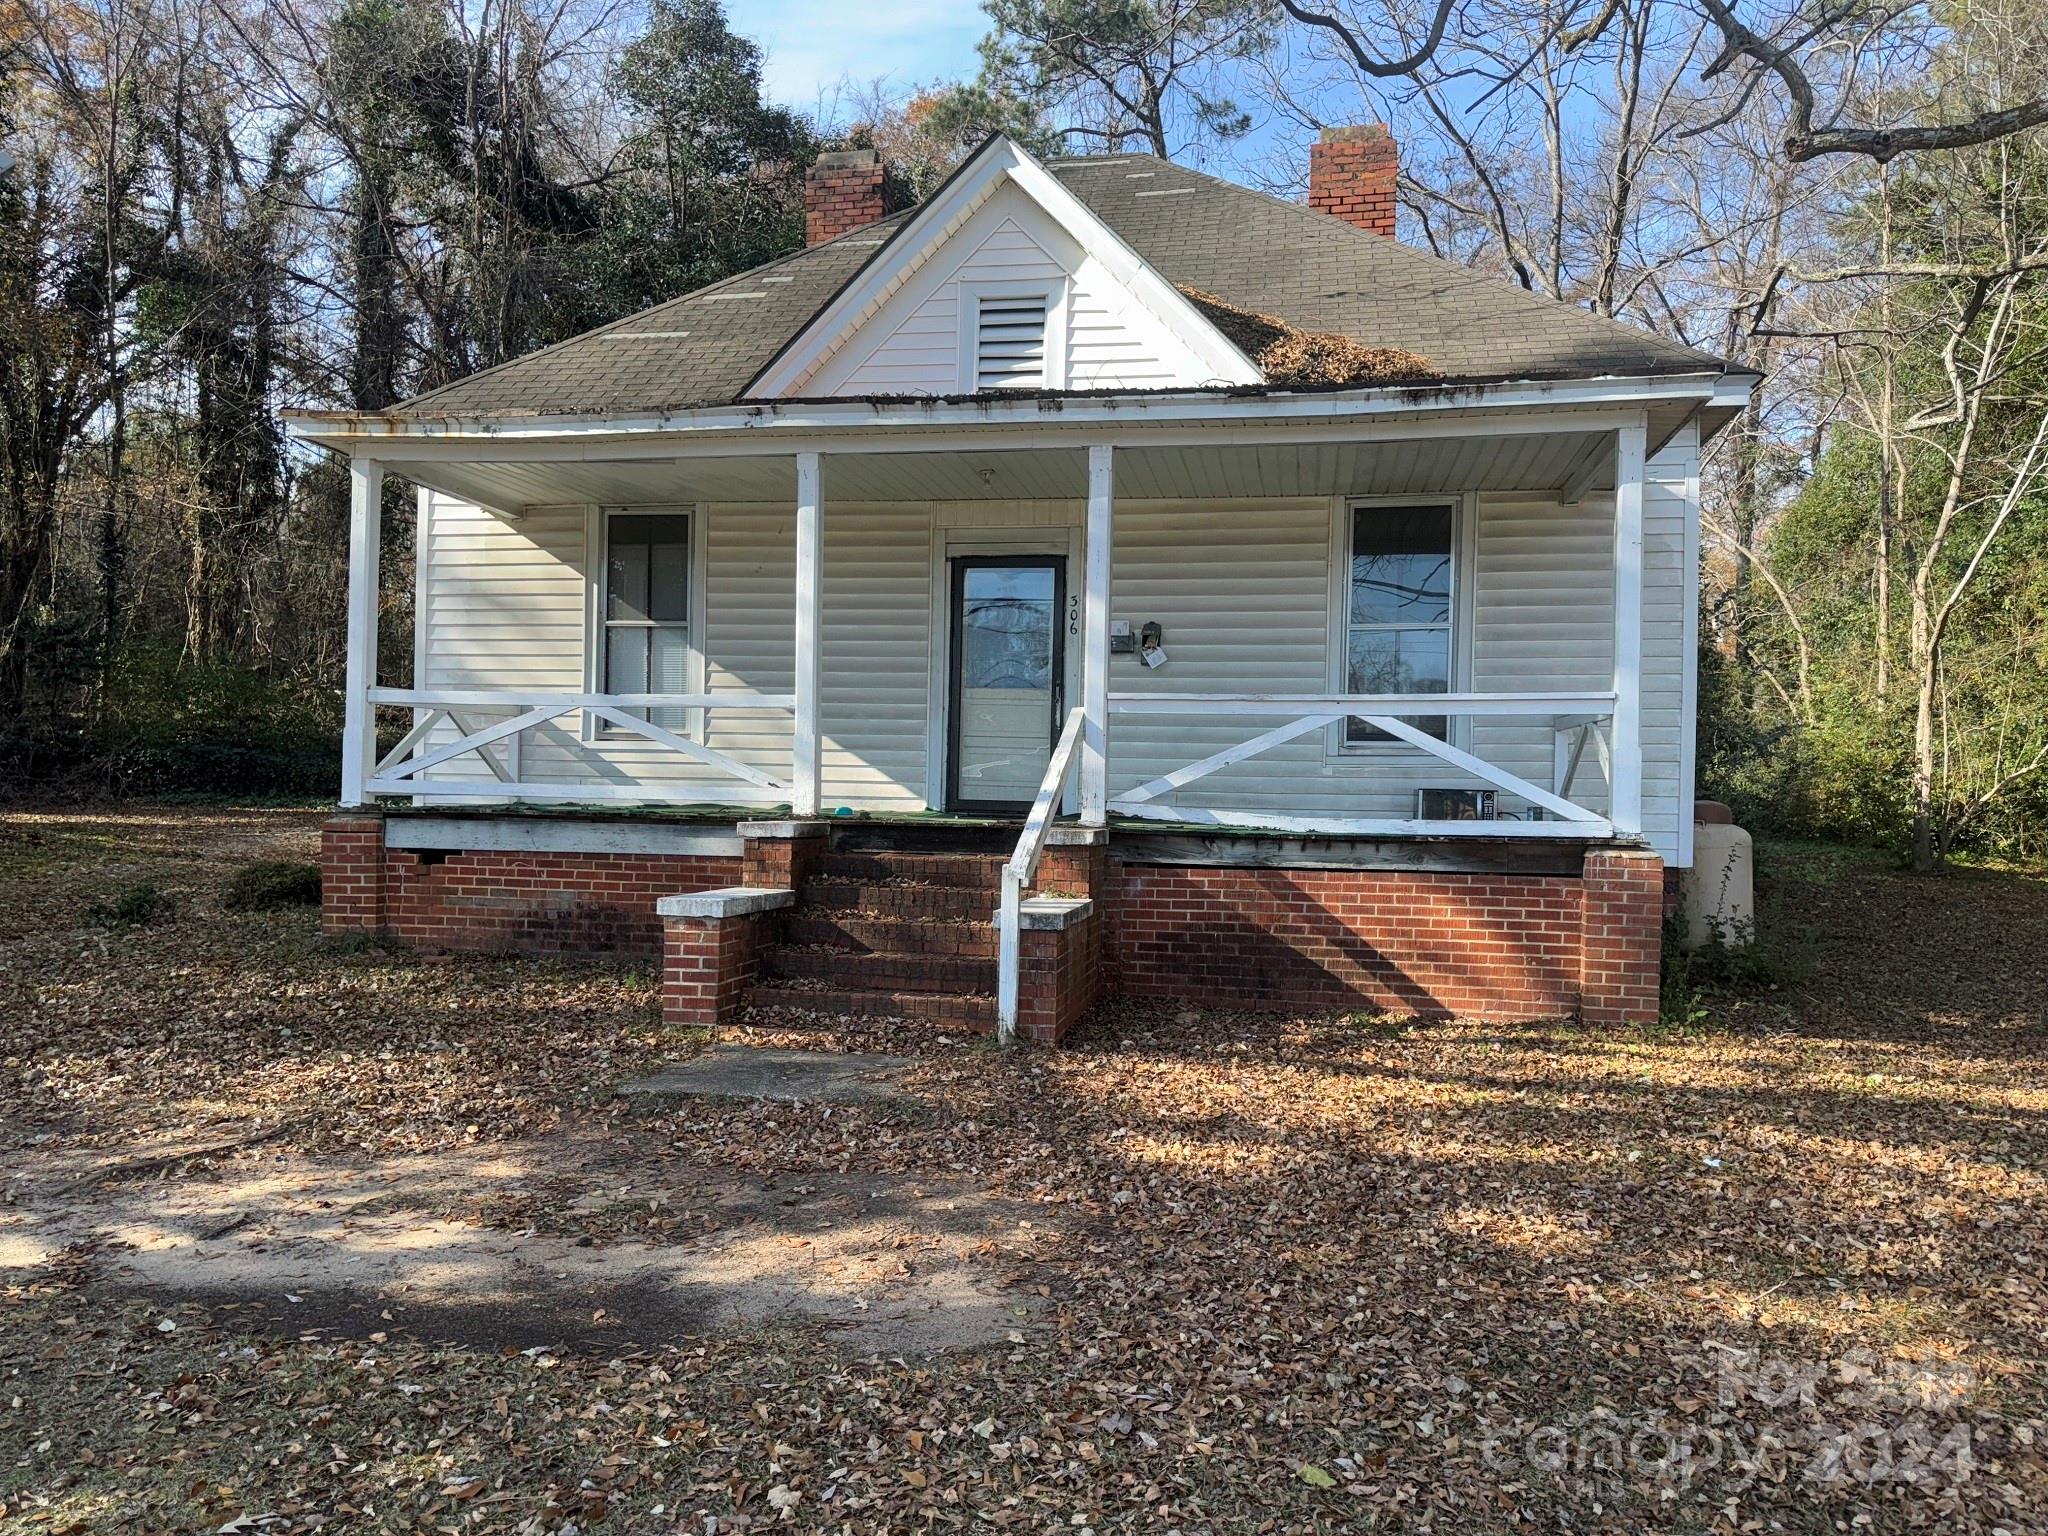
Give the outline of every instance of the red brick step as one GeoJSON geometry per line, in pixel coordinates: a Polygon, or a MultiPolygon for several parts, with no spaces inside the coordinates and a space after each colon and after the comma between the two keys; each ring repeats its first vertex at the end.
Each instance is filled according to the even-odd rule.
{"type": "Polygon", "coordinates": [[[854,910],[800,909],[785,916],[782,935],[790,944],[833,948],[855,952],[907,955],[933,955],[991,959],[996,955],[996,939],[991,921],[929,920],[870,914],[854,910]]]}
{"type": "Polygon", "coordinates": [[[993,959],[960,958],[948,956],[879,954],[819,947],[776,945],[763,950],[759,958],[759,975],[779,979],[806,979],[859,990],[898,993],[982,993],[994,991],[997,978],[993,959]]]}
{"type": "Polygon", "coordinates": [[[834,986],[798,979],[777,979],[758,982],[748,991],[749,1008],[873,1018],[898,1018],[921,1021],[977,1033],[993,1033],[995,1025],[995,999],[991,996],[926,992],[897,992],[834,986]]]}
{"type": "Polygon", "coordinates": [[[999,897],[997,891],[966,887],[945,887],[906,882],[875,882],[836,877],[807,880],[800,893],[799,911],[826,910],[908,920],[921,919],[991,923],[999,897]]]}
{"type": "Polygon", "coordinates": [[[824,877],[878,884],[913,884],[918,886],[985,891],[993,897],[1000,889],[1000,875],[1004,859],[1000,856],[951,853],[917,853],[886,851],[833,851],[824,859],[820,872],[824,877]]]}

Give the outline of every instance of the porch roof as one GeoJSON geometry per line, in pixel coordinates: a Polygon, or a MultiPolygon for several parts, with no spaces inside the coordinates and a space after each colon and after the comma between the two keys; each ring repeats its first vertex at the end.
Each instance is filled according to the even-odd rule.
{"type": "MultiPolygon", "coordinates": [[[[1136,501],[1443,494],[1470,491],[1562,492],[1580,475],[1585,490],[1612,486],[1612,432],[1594,429],[1491,436],[1476,428],[1472,436],[1375,442],[1246,442],[1123,447],[1116,456],[1116,494],[1136,501]]],[[[757,455],[708,457],[628,457],[563,460],[494,457],[486,444],[473,445],[474,457],[409,457],[402,442],[376,455],[390,470],[447,494],[509,515],[540,506],[732,502],[791,503],[796,493],[796,460],[763,442],[757,455]]],[[[870,453],[854,441],[824,457],[827,503],[1077,501],[1086,495],[1087,452],[1077,447],[870,453]]]]}

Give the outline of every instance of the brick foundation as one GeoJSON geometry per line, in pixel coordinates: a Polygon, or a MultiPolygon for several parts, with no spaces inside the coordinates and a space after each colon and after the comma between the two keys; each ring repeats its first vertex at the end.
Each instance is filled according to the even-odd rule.
{"type": "Polygon", "coordinates": [[[1582,1013],[1591,1023],[1637,1022],[1656,1017],[1661,913],[1661,863],[1654,854],[1600,850],[1588,854],[1584,876],[1160,867],[1108,862],[1107,990],[1246,1006],[1318,1008],[1368,1007],[1430,1016],[1553,1017],[1582,1013]]]}
{"type": "Polygon", "coordinates": [[[1080,897],[1100,897],[1107,889],[1107,840],[1103,839],[1088,840],[1074,829],[1059,827],[1052,830],[1050,842],[1042,853],[1033,888],[1040,893],[1080,897]]]}
{"type": "Polygon", "coordinates": [[[1101,940],[1103,922],[1098,910],[1068,927],[1051,931],[1027,929],[1019,935],[1019,981],[1017,1026],[1020,1037],[1047,1044],[1056,1044],[1099,998],[1102,992],[1101,940]]]}
{"type": "Polygon", "coordinates": [[[777,913],[766,912],[713,918],[668,918],[664,924],[660,993],[663,1024],[672,1028],[721,1028],[738,1022],[748,991],[757,977],[759,952],[771,936],[777,913]]]}
{"type": "Polygon", "coordinates": [[[329,818],[322,826],[319,858],[322,900],[321,931],[330,935],[383,933],[386,922],[386,874],[384,864],[383,816],[372,813],[345,813],[329,818]]]}
{"type": "MultiPolygon", "coordinates": [[[[1656,854],[1628,849],[1589,849],[1579,874],[1500,874],[1162,866],[1123,862],[1113,848],[1062,829],[1038,868],[1037,895],[1089,898],[1093,912],[1062,927],[1027,928],[1020,936],[1020,1033],[1056,1042],[1105,991],[1240,1006],[1316,1009],[1371,1007],[1401,1013],[1523,1019],[1577,1015],[1599,1026],[1655,1019],[1666,878],[1656,854]]],[[[382,815],[345,812],[322,827],[323,932],[388,934],[422,949],[661,957],[665,1014],[673,1023],[723,1025],[734,1019],[750,986],[774,978],[815,989],[825,1011],[834,987],[864,989],[899,1011],[966,1028],[990,1027],[994,891],[969,884],[871,886],[856,914],[836,910],[834,892],[849,880],[886,874],[886,856],[838,854],[831,873],[822,873],[830,838],[804,825],[746,835],[743,855],[396,850],[385,847],[382,815]],[[819,906],[706,920],[657,916],[658,898],[736,886],[812,892],[819,906]],[[854,953],[817,953],[814,947],[850,936],[854,953]]]]}
{"type": "Polygon", "coordinates": [[[662,927],[653,907],[661,896],[733,885],[741,873],[740,858],[708,855],[402,850],[385,847],[382,816],[345,814],[328,820],[322,835],[322,928],[327,933],[384,933],[423,950],[506,952],[551,955],[622,955],[654,959],[662,951],[662,927]]]}
{"type": "Polygon", "coordinates": [[[1597,848],[1587,853],[1584,866],[1581,941],[1581,1016],[1588,1024],[1620,1024],[1652,1021],[1659,1015],[1660,967],[1665,884],[1662,860],[1653,852],[1597,848]]]}
{"type": "Polygon", "coordinates": [[[818,869],[828,847],[827,828],[823,822],[740,824],[744,849],[741,884],[749,887],[797,889],[818,869]]]}

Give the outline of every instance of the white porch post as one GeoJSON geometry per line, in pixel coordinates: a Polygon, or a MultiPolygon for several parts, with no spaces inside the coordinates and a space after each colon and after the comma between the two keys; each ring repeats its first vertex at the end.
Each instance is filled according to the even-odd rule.
{"type": "Polygon", "coordinates": [[[1103,443],[1089,448],[1083,627],[1083,727],[1080,770],[1080,820],[1084,826],[1103,826],[1107,815],[1109,643],[1113,541],[1113,448],[1103,443]]]}
{"type": "Polygon", "coordinates": [[[375,461],[358,457],[351,459],[351,511],[346,620],[345,715],[342,760],[341,805],[355,807],[369,803],[365,784],[376,761],[375,712],[367,695],[376,682],[383,468],[375,461]]]}
{"type": "Polygon", "coordinates": [[[1644,568],[1643,485],[1646,469],[1647,415],[1638,412],[1634,420],[1618,429],[1616,436],[1614,609],[1614,710],[1610,818],[1618,835],[1639,835],[1643,830],[1641,713],[1643,576],[1644,568]]]}
{"type": "Polygon", "coordinates": [[[812,451],[797,454],[797,489],[793,770],[791,784],[792,813],[798,818],[818,816],[821,803],[821,755],[819,717],[820,670],[819,653],[822,612],[822,522],[820,453],[812,451]]]}

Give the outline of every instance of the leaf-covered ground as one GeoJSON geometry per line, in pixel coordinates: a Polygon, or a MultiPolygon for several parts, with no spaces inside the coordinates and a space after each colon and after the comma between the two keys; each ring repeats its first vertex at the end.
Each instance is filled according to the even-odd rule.
{"type": "MultiPolygon", "coordinates": [[[[550,1234],[597,1247],[695,1242],[698,1228],[635,1190],[767,1177],[929,1180],[1044,1212],[1031,1252],[986,1257],[1033,1300],[999,1344],[924,1356],[870,1356],[800,1319],[722,1331],[442,1344],[364,1309],[302,1326],[286,1298],[154,1296],[111,1285],[92,1243],[0,1279],[0,1532],[253,1530],[730,1531],[2006,1531],[2048,1527],[2044,1007],[2048,1009],[2048,885],[2011,874],[1908,879],[1860,855],[1771,849],[1764,928],[1801,974],[1700,995],[1683,1027],[1610,1033],[1111,1007],[1057,1052],[1004,1053],[922,1032],[762,1034],[779,1044],[878,1046],[915,1057],[908,1100],[798,1107],[721,1101],[636,1117],[611,1098],[617,1080],[697,1047],[661,1034],[649,976],[633,968],[420,959],[317,941],[312,913],[225,911],[226,882],[251,859],[312,852],[311,813],[140,810],[0,820],[0,1154],[12,1164],[95,1166],[126,1187],[186,1190],[293,1159],[361,1172],[547,1144],[563,1162],[510,1202],[478,1195],[452,1214],[479,1229],[550,1234]],[[162,898],[141,927],[87,921],[143,883],[162,898]]],[[[0,1188],[0,1255],[15,1191],[0,1188]]]]}

